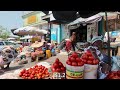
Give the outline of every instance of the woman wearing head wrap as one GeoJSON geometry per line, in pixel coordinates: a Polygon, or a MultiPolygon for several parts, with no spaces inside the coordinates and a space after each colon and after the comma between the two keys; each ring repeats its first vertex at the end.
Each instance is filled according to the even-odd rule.
{"type": "Polygon", "coordinates": [[[103,36],[96,36],[92,38],[91,43],[92,46],[89,46],[88,49],[90,49],[93,53],[94,57],[98,59],[99,60],[100,60],[98,72],[98,78],[102,79],[106,77],[111,68],[111,66],[107,63],[109,62],[108,55],[105,55],[102,51],[103,44],[102,37],[103,36]]]}

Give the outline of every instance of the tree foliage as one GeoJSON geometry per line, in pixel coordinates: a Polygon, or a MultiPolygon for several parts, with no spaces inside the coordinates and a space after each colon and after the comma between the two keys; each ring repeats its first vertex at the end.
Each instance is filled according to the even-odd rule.
{"type": "Polygon", "coordinates": [[[6,29],[8,28],[4,28],[3,26],[0,26],[0,38],[7,39],[9,37],[10,33],[11,32],[6,29]]]}

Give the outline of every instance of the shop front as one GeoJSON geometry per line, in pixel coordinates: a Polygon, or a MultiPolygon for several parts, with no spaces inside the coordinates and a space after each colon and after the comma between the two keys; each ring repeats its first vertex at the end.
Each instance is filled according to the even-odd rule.
{"type": "Polygon", "coordinates": [[[60,25],[58,24],[52,24],[51,27],[51,41],[54,42],[60,43],[61,39],[61,32],[60,25]]]}
{"type": "Polygon", "coordinates": [[[102,22],[102,17],[98,15],[98,17],[97,15],[93,16],[92,15],[92,19],[91,17],[86,19],[82,18],[75,20],[74,24],[73,22],[69,24],[68,30],[69,28],[70,35],[71,37],[72,32],[76,32],[77,40],[77,42],[86,42],[90,41],[93,37],[94,36],[102,35],[102,33],[103,32],[99,31],[103,29],[99,27],[102,27],[101,20],[102,22]]]}

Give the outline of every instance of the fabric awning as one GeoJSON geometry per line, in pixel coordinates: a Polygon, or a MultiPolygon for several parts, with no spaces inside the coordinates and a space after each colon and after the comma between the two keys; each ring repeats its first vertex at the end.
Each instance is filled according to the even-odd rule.
{"type": "Polygon", "coordinates": [[[79,18],[72,22],[67,25],[72,25],[80,23],[85,23],[85,19],[80,17],[81,18],[79,18]]]}
{"type": "Polygon", "coordinates": [[[80,26],[79,24],[87,24],[101,21],[102,20],[102,16],[98,14],[95,15],[88,18],[81,18],[81,17],[72,22],[68,24],[69,28],[71,27],[72,28],[76,28],[80,26]],[[78,24],[78,25],[77,26],[77,24],[78,24]],[[74,25],[75,25],[75,26],[74,27],[74,25]]]}
{"type": "Polygon", "coordinates": [[[87,23],[91,23],[98,22],[102,20],[102,16],[98,14],[95,15],[88,18],[86,18],[85,22],[87,23]]]}

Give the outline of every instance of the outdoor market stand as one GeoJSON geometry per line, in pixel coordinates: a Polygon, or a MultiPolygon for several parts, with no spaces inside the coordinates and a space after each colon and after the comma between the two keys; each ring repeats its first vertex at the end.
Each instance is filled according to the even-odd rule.
{"type": "MultiPolygon", "coordinates": [[[[35,27],[31,27],[27,26],[28,27],[17,28],[19,29],[14,30],[14,33],[19,35],[23,35],[21,36],[26,35],[30,35],[28,36],[23,37],[20,39],[32,39],[32,42],[38,41],[41,41],[39,40],[41,35],[41,37],[45,35],[43,34],[47,34],[49,32],[45,30],[41,30],[35,27]],[[31,36],[35,35],[34,36],[34,37],[31,36]],[[38,37],[39,35],[39,39],[38,37]],[[33,40],[34,38],[34,41],[33,40]]],[[[33,46],[34,49],[37,48],[39,47],[36,45],[32,45],[34,44],[36,43],[33,43],[33,44],[28,46],[32,47],[33,46]],[[36,46],[37,46],[37,47],[36,48],[36,46]]],[[[38,57],[42,56],[41,55],[41,54],[36,53],[37,55],[37,59],[38,61],[38,57]]],[[[42,45],[38,46],[41,47],[41,46],[42,45]]],[[[43,54],[42,57],[44,56],[43,54]]],[[[41,43],[43,43],[42,41],[41,43]]],[[[39,44],[38,43],[38,45],[39,45],[39,44]]],[[[28,56],[29,56],[29,55],[28,54],[28,56]]]]}

